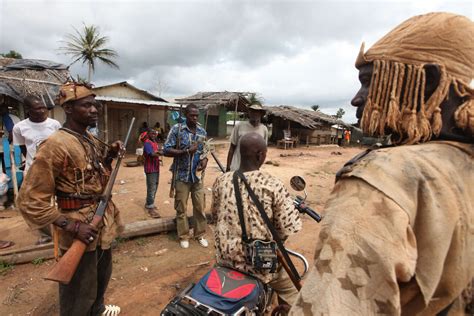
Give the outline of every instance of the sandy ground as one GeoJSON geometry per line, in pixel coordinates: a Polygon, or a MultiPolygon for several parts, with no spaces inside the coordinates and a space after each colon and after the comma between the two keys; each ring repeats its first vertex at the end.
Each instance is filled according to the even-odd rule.
{"type": "MultiPolygon", "coordinates": [[[[171,233],[120,241],[114,250],[113,273],[106,295],[106,302],[121,306],[123,315],[157,315],[172,297],[181,289],[191,282],[197,281],[214,264],[214,255],[212,226],[207,234],[211,244],[207,249],[199,246],[196,241],[191,241],[190,249],[181,249],[178,244],[175,233],[171,233]]],[[[289,186],[289,180],[294,175],[303,176],[307,183],[308,198],[306,203],[320,212],[333,186],[335,173],[348,160],[362,150],[361,148],[340,148],[336,146],[326,147],[303,147],[287,150],[270,148],[266,159],[274,164],[265,164],[262,169],[278,177],[289,186]]],[[[36,260],[36,262],[8,267],[0,263],[0,315],[58,315],[57,284],[41,279],[50,269],[53,261],[36,260]]],[[[114,201],[119,206],[126,223],[149,219],[143,207],[145,199],[146,189],[143,167],[122,167],[114,188],[114,201]]],[[[17,212],[13,210],[0,211],[0,239],[14,240],[17,248],[34,244],[37,237],[29,230],[17,212]]],[[[310,218],[303,216],[304,229],[297,235],[291,237],[287,245],[292,249],[303,254],[312,262],[319,225],[310,218]]],[[[173,199],[169,199],[170,158],[164,158],[156,203],[162,216],[174,216],[173,199]]],[[[213,182],[220,172],[211,156],[205,178],[207,211],[210,207],[211,189],[213,182]]],[[[224,165],[227,154],[227,144],[216,148],[216,154],[224,165]]],[[[192,214],[189,206],[187,214],[192,214]]]]}

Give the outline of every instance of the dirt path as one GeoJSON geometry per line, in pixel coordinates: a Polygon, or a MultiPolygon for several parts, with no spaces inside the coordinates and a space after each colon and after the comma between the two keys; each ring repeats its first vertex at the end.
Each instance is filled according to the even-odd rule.
{"type": "MultiPolygon", "coordinates": [[[[121,306],[124,315],[157,315],[172,296],[189,283],[198,280],[214,262],[214,250],[212,240],[212,230],[208,234],[211,245],[206,249],[199,246],[195,241],[191,241],[191,248],[185,250],[180,248],[174,233],[158,235],[119,242],[114,252],[114,266],[112,278],[106,296],[106,301],[121,306]]],[[[333,186],[335,172],[348,160],[359,152],[361,148],[342,148],[332,147],[304,147],[288,150],[270,148],[266,159],[274,164],[265,164],[262,169],[277,176],[289,186],[289,179],[294,175],[301,175],[306,179],[308,195],[307,203],[320,212],[333,186]]],[[[0,315],[57,315],[57,284],[41,279],[51,267],[52,261],[38,260],[34,263],[6,267],[0,264],[0,309],[0,315]]],[[[129,168],[123,167],[120,171],[114,190],[114,200],[119,207],[126,223],[149,219],[143,208],[146,193],[145,178],[142,167],[129,168]]],[[[34,244],[36,238],[28,229],[16,211],[0,211],[0,239],[14,240],[18,247],[34,244]]],[[[290,239],[288,244],[290,248],[303,253],[311,263],[315,246],[314,241],[319,231],[318,224],[306,216],[303,218],[304,226],[302,232],[290,239]]],[[[162,169],[156,203],[162,216],[174,216],[173,199],[169,198],[169,183],[170,178],[169,165],[172,159],[166,158],[162,169]]],[[[212,183],[220,172],[211,156],[205,178],[207,209],[209,209],[212,183]]],[[[217,155],[223,164],[226,159],[227,147],[217,148],[217,155]]]]}

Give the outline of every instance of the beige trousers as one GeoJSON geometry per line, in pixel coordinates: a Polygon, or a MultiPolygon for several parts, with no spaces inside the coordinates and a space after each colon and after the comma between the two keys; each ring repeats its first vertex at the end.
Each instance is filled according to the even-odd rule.
{"type": "Polygon", "coordinates": [[[190,194],[193,207],[194,229],[194,237],[198,238],[204,235],[206,231],[207,222],[204,210],[205,206],[204,195],[204,191],[202,182],[194,183],[190,183],[179,181],[177,181],[175,188],[175,208],[177,215],[176,217],[177,233],[179,239],[189,239],[189,225],[187,217],[187,207],[189,196],[190,194]]]}

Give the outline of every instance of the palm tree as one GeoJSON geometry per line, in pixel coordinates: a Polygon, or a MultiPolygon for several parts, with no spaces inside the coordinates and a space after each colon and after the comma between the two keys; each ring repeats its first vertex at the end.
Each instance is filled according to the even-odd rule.
{"type": "Polygon", "coordinates": [[[118,57],[117,51],[104,47],[110,39],[106,36],[101,36],[98,28],[94,25],[88,26],[84,24],[81,33],[78,29],[74,28],[75,34],[70,33],[66,35],[66,41],[60,41],[66,45],[58,49],[67,55],[71,55],[74,59],[71,65],[81,60],[83,64],[88,64],[88,82],[90,82],[92,74],[95,70],[96,60],[99,60],[112,67],[119,68],[119,67],[112,59],[118,57]]]}

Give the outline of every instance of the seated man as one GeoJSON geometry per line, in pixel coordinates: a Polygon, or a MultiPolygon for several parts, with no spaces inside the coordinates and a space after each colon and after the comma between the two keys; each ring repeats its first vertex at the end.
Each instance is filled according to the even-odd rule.
{"type": "MultiPolygon", "coordinates": [[[[280,265],[275,273],[258,270],[246,262],[244,254],[244,244],[242,240],[242,230],[240,224],[233,187],[233,172],[228,172],[217,178],[213,188],[213,198],[211,210],[214,219],[218,218],[215,233],[215,245],[217,253],[217,263],[253,275],[274,289],[281,300],[289,304],[294,302],[297,292],[288,275],[280,265]]],[[[269,218],[282,240],[300,230],[302,226],[298,211],[294,207],[292,199],[281,181],[267,173],[259,170],[266,157],[267,148],[265,140],[260,134],[250,133],[243,136],[240,141],[240,148],[241,160],[239,169],[244,175],[257,196],[262,203],[269,218]]],[[[272,236],[257,208],[251,201],[244,184],[240,181],[240,189],[247,234],[249,239],[272,240],[272,236]]]]}

